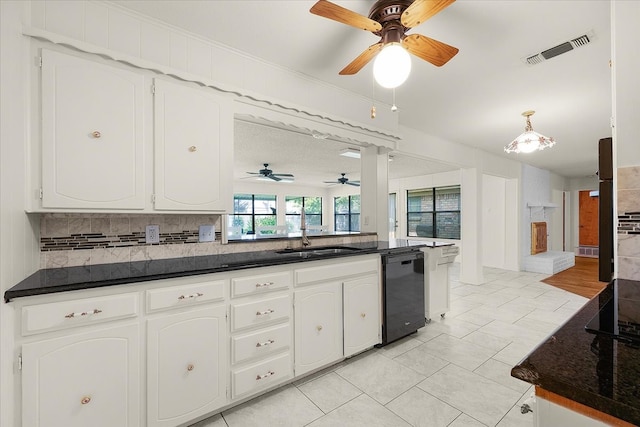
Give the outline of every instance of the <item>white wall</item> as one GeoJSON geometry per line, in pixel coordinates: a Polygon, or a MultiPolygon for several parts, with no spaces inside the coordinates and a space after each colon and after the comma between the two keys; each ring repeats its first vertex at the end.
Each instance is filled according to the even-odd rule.
{"type": "Polygon", "coordinates": [[[507,190],[506,186],[507,182],[504,178],[487,175],[483,175],[482,192],[483,201],[482,204],[482,218],[483,236],[492,236],[483,240],[483,265],[496,268],[504,268],[505,263],[506,221],[506,207],[505,203],[507,190]]]}
{"type": "MultiPolygon", "coordinates": [[[[39,261],[37,234],[39,223],[37,217],[29,217],[24,213],[25,181],[25,173],[28,135],[27,112],[29,108],[28,85],[28,41],[20,35],[23,18],[27,21],[28,2],[19,1],[4,1],[0,2],[0,219],[0,294],[37,269],[39,261]]],[[[13,323],[14,314],[12,304],[0,303],[0,425],[5,426],[13,425],[15,395],[14,382],[13,323]]]]}
{"type": "MultiPolygon", "coordinates": [[[[640,32],[637,27],[640,20],[640,1],[612,1],[612,17],[613,109],[614,122],[613,137],[614,170],[626,169],[635,173],[633,167],[640,166],[640,149],[638,149],[638,135],[640,131],[640,123],[638,119],[638,104],[640,97],[640,86],[637,81],[640,74],[640,55],[638,55],[638,43],[640,43],[640,32]]],[[[615,229],[617,225],[617,216],[625,212],[637,212],[640,208],[640,180],[636,178],[629,178],[623,187],[618,190],[618,178],[614,179],[614,248],[615,266],[614,277],[636,280],[640,280],[640,237],[636,235],[618,235],[615,229]]]]}

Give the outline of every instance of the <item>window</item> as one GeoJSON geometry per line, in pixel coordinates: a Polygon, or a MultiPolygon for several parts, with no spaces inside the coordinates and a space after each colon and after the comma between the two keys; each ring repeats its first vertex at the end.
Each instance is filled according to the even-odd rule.
{"type": "Polygon", "coordinates": [[[304,209],[306,221],[306,225],[322,225],[322,197],[285,196],[285,207],[287,230],[295,232],[300,231],[301,221],[301,215],[302,209],[304,209]]]}
{"type": "Polygon", "coordinates": [[[355,195],[351,196],[342,196],[334,198],[335,231],[360,231],[360,195],[355,195]]]}
{"type": "Polygon", "coordinates": [[[460,239],[460,186],[407,190],[407,236],[453,239],[460,239]]]}
{"type": "Polygon", "coordinates": [[[241,234],[254,234],[257,226],[277,225],[276,208],[276,195],[243,194],[234,194],[234,212],[232,216],[229,216],[229,227],[241,227],[241,234]]]}

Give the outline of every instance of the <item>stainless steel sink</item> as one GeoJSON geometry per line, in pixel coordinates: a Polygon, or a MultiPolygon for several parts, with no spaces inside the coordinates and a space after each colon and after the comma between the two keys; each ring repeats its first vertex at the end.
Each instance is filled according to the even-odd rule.
{"type": "Polygon", "coordinates": [[[298,250],[288,250],[288,249],[277,251],[278,254],[287,254],[293,256],[297,256],[303,258],[307,258],[313,256],[318,256],[327,255],[348,253],[352,253],[360,250],[359,248],[349,247],[345,247],[342,246],[338,247],[327,247],[309,248],[298,250]]]}

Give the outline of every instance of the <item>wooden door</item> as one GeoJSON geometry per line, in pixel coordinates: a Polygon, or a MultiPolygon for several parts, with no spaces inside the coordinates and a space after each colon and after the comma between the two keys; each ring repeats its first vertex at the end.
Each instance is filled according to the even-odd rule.
{"type": "Polygon", "coordinates": [[[579,192],[579,246],[598,246],[598,219],[599,197],[590,196],[590,191],[587,190],[579,192]]]}

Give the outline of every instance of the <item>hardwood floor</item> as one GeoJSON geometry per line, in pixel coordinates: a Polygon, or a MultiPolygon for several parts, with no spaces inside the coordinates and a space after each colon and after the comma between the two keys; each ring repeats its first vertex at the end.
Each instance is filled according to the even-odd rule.
{"type": "Polygon", "coordinates": [[[575,258],[575,266],[542,280],[542,282],[585,297],[590,299],[601,291],[608,283],[598,281],[598,258],[576,257],[575,258]]]}

